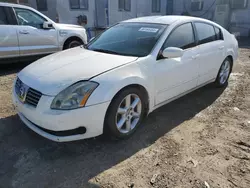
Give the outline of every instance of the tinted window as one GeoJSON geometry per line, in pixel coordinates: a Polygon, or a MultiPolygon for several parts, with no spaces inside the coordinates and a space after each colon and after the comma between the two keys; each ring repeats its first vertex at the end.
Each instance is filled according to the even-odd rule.
{"type": "Polygon", "coordinates": [[[121,23],[114,26],[109,29],[103,33],[86,47],[90,50],[107,53],[123,55],[128,56],[132,56],[141,57],[146,56],[150,53],[160,37],[167,26],[166,25],[154,24],[127,23],[121,23]]]}
{"type": "Polygon", "coordinates": [[[164,49],[170,47],[177,47],[183,49],[185,49],[190,48],[195,46],[195,42],[193,28],[191,23],[187,23],[187,24],[182,25],[175,29],[170,35],[164,45],[164,49]]]}
{"type": "Polygon", "coordinates": [[[215,28],[216,40],[224,40],[223,35],[220,29],[216,27],[215,28]]]}
{"type": "Polygon", "coordinates": [[[3,7],[0,7],[0,25],[7,25],[8,24],[7,19],[7,15],[6,15],[3,7]]]}
{"type": "Polygon", "coordinates": [[[25,25],[35,27],[39,29],[42,29],[43,24],[46,20],[42,17],[34,12],[26,9],[14,8],[15,10],[18,22],[18,25],[25,25]]]}
{"type": "Polygon", "coordinates": [[[197,31],[199,42],[199,44],[202,44],[211,42],[216,40],[216,37],[214,27],[211,25],[210,25],[203,23],[195,23],[195,24],[197,31]]]}

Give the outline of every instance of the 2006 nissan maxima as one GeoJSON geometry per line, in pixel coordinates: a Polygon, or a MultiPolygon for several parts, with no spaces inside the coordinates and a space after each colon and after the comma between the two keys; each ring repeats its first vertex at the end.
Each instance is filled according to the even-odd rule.
{"type": "Polygon", "coordinates": [[[145,116],[159,107],[213,81],[216,86],[222,87],[226,85],[229,77],[238,55],[238,43],[234,36],[217,24],[207,20],[197,18],[180,16],[154,16],[133,19],[121,22],[110,28],[90,42],[87,47],[79,47],[54,54],[39,60],[25,68],[18,74],[13,87],[13,101],[21,120],[31,129],[37,133],[51,140],[61,142],[83,139],[97,136],[105,133],[117,138],[125,138],[134,133],[145,116]]]}

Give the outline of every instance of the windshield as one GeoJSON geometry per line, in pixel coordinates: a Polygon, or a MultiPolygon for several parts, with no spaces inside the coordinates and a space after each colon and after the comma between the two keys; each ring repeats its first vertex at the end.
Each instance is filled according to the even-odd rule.
{"type": "Polygon", "coordinates": [[[103,33],[98,37],[91,42],[90,43],[87,48],[90,50],[114,54],[129,56],[133,56],[140,57],[147,56],[152,50],[154,46],[165,29],[167,25],[156,24],[138,23],[121,23],[114,26],[103,33]]]}

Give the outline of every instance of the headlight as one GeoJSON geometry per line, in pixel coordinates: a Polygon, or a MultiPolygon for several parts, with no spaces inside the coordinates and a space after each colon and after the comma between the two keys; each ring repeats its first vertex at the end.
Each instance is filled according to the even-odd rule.
{"type": "Polygon", "coordinates": [[[51,105],[51,109],[64,110],[68,110],[84,107],[89,97],[93,91],[97,88],[98,84],[98,83],[86,81],[81,81],[83,82],[79,82],[70,86],[58,94],[54,99],[51,105]]]}

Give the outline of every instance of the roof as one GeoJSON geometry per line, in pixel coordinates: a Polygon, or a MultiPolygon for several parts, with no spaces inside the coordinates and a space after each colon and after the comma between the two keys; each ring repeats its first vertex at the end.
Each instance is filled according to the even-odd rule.
{"type": "Polygon", "coordinates": [[[11,3],[6,3],[0,2],[0,6],[14,7],[23,8],[31,8],[31,7],[23,5],[11,3]]]}
{"type": "Polygon", "coordinates": [[[154,23],[170,25],[175,22],[179,21],[183,21],[198,20],[203,20],[204,22],[204,19],[194,17],[186,16],[146,16],[148,17],[144,17],[136,18],[124,21],[125,22],[129,22],[146,23],[154,23]]]}

